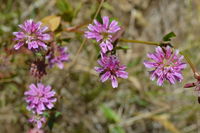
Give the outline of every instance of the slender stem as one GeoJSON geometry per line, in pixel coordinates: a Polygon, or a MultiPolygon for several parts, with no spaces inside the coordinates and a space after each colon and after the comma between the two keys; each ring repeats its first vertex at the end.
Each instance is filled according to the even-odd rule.
{"type": "MultiPolygon", "coordinates": [[[[74,62],[71,64],[75,64],[81,51],[87,40],[87,38],[84,38],[84,39],[81,44],[76,54],[75,55],[74,62]]],[[[94,16],[93,20],[95,20],[100,11],[102,6],[104,2],[104,0],[101,0],[101,2],[94,16]]]]}
{"type": "Polygon", "coordinates": [[[197,71],[194,65],[191,61],[187,55],[182,52],[179,53],[184,56],[185,59],[190,66],[194,74],[197,72],[197,71]]]}
{"type": "Polygon", "coordinates": [[[144,41],[136,40],[130,40],[122,38],[120,39],[119,40],[119,41],[131,43],[137,43],[149,45],[159,46],[161,44],[157,42],[144,41]]]}

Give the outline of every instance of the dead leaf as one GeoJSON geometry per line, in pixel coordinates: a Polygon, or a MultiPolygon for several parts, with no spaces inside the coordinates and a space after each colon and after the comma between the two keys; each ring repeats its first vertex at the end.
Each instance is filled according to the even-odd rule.
{"type": "Polygon", "coordinates": [[[44,24],[42,25],[45,25],[49,27],[51,31],[55,31],[59,26],[61,21],[61,17],[59,16],[48,16],[44,18],[40,21],[44,24]]]}

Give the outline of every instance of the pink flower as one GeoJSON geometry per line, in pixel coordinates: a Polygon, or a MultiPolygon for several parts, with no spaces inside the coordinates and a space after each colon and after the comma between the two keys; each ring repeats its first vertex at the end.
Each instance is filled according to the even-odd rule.
{"type": "Polygon", "coordinates": [[[101,51],[104,53],[108,52],[106,51],[111,51],[113,49],[112,40],[112,34],[113,34],[120,30],[120,27],[118,26],[118,22],[114,20],[110,22],[109,23],[109,18],[108,16],[104,16],[103,18],[102,16],[103,23],[104,24],[102,24],[96,20],[94,20],[94,25],[90,24],[89,23],[88,29],[90,30],[85,32],[85,37],[91,39],[96,39],[97,42],[100,42],[101,51]]]}
{"type": "Polygon", "coordinates": [[[26,99],[25,99],[28,104],[27,109],[31,111],[33,111],[33,113],[41,114],[47,109],[52,109],[54,106],[55,101],[56,103],[55,93],[56,92],[51,90],[51,86],[44,86],[43,84],[39,83],[38,82],[37,87],[35,84],[31,84],[29,87],[30,89],[24,93],[26,97],[26,99]]]}
{"type": "Polygon", "coordinates": [[[177,81],[181,82],[183,78],[182,73],[181,71],[186,68],[186,64],[182,62],[182,60],[184,57],[179,55],[179,51],[178,50],[172,51],[174,50],[170,47],[169,46],[165,47],[160,47],[160,46],[156,48],[156,52],[154,53],[147,54],[148,58],[152,59],[150,60],[152,61],[144,61],[144,63],[145,67],[153,69],[150,72],[151,76],[151,80],[153,80],[157,79],[157,83],[160,87],[166,79],[167,80],[172,84],[175,84],[176,80],[177,81]]]}
{"type": "Polygon", "coordinates": [[[14,45],[14,49],[17,50],[22,46],[26,44],[28,45],[28,49],[38,49],[40,47],[47,49],[47,44],[46,46],[45,41],[50,40],[50,35],[45,33],[44,32],[49,28],[47,27],[41,27],[41,24],[43,23],[39,22],[36,23],[31,19],[26,21],[25,20],[24,24],[20,25],[19,26],[21,30],[18,32],[13,32],[13,35],[15,35],[15,39],[14,39],[17,43],[18,44],[14,45]]]}
{"type": "Polygon", "coordinates": [[[112,83],[112,87],[114,88],[118,87],[118,83],[117,78],[124,78],[124,79],[128,78],[128,74],[129,73],[125,72],[126,66],[122,65],[120,65],[120,61],[119,60],[116,56],[112,55],[110,56],[106,56],[104,55],[99,61],[98,59],[98,64],[102,67],[95,67],[95,70],[100,73],[102,83],[103,82],[104,82],[109,79],[110,79],[112,83]]]}
{"type": "Polygon", "coordinates": [[[52,49],[54,50],[50,52],[46,57],[48,59],[50,67],[54,67],[52,66],[56,64],[60,69],[62,69],[64,68],[64,66],[63,62],[65,62],[69,61],[69,53],[67,51],[67,47],[62,47],[59,46],[55,47],[55,49],[52,49]]]}
{"type": "Polygon", "coordinates": [[[29,123],[30,122],[34,124],[36,124],[37,128],[40,129],[42,127],[43,123],[47,122],[46,121],[46,118],[41,116],[36,115],[38,116],[33,116],[33,117],[29,119],[29,123]]]}

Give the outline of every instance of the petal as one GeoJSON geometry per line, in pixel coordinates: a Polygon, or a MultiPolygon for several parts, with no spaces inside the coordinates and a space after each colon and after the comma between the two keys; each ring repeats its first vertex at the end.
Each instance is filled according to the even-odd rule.
{"type": "Polygon", "coordinates": [[[63,69],[64,68],[64,64],[62,62],[58,62],[57,65],[60,69],[63,69]]]}
{"type": "Polygon", "coordinates": [[[153,62],[145,61],[142,63],[146,66],[144,67],[151,68],[157,67],[157,64],[153,62]]]}
{"type": "Polygon", "coordinates": [[[101,19],[103,20],[103,24],[106,28],[107,29],[108,29],[109,23],[109,17],[107,16],[105,16],[101,19]]]}
{"type": "Polygon", "coordinates": [[[42,47],[46,50],[47,50],[47,46],[44,42],[38,41],[37,40],[38,45],[42,47]]]}
{"type": "Polygon", "coordinates": [[[164,78],[163,77],[159,77],[157,81],[157,85],[159,86],[163,86],[162,85],[164,81],[164,78]]]}
{"type": "Polygon", "coordinates": [[[101,75],[101,81],[104,82],[109,78],[110,78],[111,74],[109,71],[101,75]]]}
{"type": "Polygon", "coordinates": [[[106,53],[107,51],[107,47],[105,43],[103,41],[100,45],[102,53],[106,53]]]}
{"type": "Polygon", "coordinates": [[[166,49],[166,58],[169,59],[171,57],[172,53],[171,47],[169,46],[167,46],[166,49]]]}
{"type": "Polygon", "coordinates": [[[39,130],[42,126],[42,123],[39,119],[37,122],[37,127],[39,130]]]}
{"type": "Polygon", "coordinates": [[[109,28],[108,32],[110,33],[114,33],[120,30],[120,27],[118,26],[118,22],[114,20],[113,20],[110,25],[109,28]]]}
{"type": "Polygon", "coordinates": [[[98,67],[94,67],[95,71],[99,73],[103,72],[105,70],[102,68],[98,67]]]}
{"type": "Polygon", "coordinates": [[[110,41],[106,40],[106,44],[108,49],[111,51],[113,48],[113,46],[110,41]]]}
{"type": "Polygon", "coordinates": [[[41,83],[37,83],[38,88],[39,90],[43,90],[45,86],[41,83]]]}
{"type": "Polygon", "coordinates": [[[38,107],[40,111],[41,109],[41,111],[45,110],[45,107],[43,103],[40,103],[38,107]]]}
{"type": "Polygon", "coordinates": [[[115,76],[112,75],[111,78],[112,86],[113,88],[117,88],[118,86],[118,82],[115,76]]]}
{"type": "Polygon", "coordinates": [[[49,34],[43,34],[39,36],[38,39],[45,41],[52,39],[51,38],[49,34]]]}
{"type": "Polygon", "coordinates": [[[156,62],[162,62],[163,61],[160,55],[158,56],[155,54],[149,53],[148,52],[147,57],[155,61],[156,62]],[[159,56],[160,56],[160,57],[159,58],[159,56]]]}
{"type": "Polygon", "coordinates": [[[117,77],[123,78],[126,79],[128,78],[128,72],[122,71],[117,71],[116,73],[117,77]]]}
{"type": "Polygon", "coordinates": [[[24,45],[24,42],[18,42],[15,46],[14,44],[14,49],[17,50],[22,46],[24,45]]]}
{"type": "Polygon", "coordinates": [[[51,109],[55,106],[51,103],[47,104],[48,109],[51,109]]]}

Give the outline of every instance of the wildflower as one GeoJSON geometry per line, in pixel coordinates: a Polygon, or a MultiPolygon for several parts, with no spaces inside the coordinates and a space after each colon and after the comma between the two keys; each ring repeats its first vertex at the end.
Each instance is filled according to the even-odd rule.
{"type": "Polygon", "coordinates": [[[51,86],[44,86],[43,84],[39,83],[38,82],[37,87],[35,84],[31,84],[29,87],[30,89],[24,93],[26,97],[26,99],[25,99],[28,104],[27,109],[31,111],[33,111],[33,113],[42,114],[44,110],[48,109],[52,109],[54,106],[54,102],[56,102],[56,98],[54,97],[56,92],[51,90],[51,86]]]}
{"type": "Polygon", "coordinates": [[[100,73],[102,83],[103,82],[104,82],[109,79],[110,79],[112,83],[112,87],[114,88],[118,87],[118,83],[117,78],[124,78],[124,79],[128,78],[128,74],[129,73],[125,72],[126,66],[124,65],[120,65],[120,61],[119,60],[116,56],[112,55],[110,56],[106,56],[104,55],[99,61],[98,59],[98,64],[102,67],[95,67],[95,70],[100,73]]]}
{"type": "Polygon", "coordinates": [[[165,47],[160,47],[160,46],[156,48],[156,52],[154,53],[147,54],[148,58],[152,59],[150,60],[152,61],[144,61],[144,63],[145,67],[154,69],[151,72],[150,70],[151,80],[153,80],[157,79],[157,83],[160,87],[166,79],[167,80],[172,84],[175,84],[176,80],[177,81],[181,82],[183,78],[181,70],[182,71],[185,67],[186,69],[186,63],[183,63],[182,60],[184,57],[179,55],[179,50],[175,50],[175,51],[170,47],[169,46],[165,47]]]}
{"type": "Polygon", "coordinates": [[[29,123],[30,122],[34,124],[36,124],[36,125],[39,130],[42,126],[42,124],[46,122],[46,118],[42,116],[37,115],[36,117],[36,115],[34,116],[33,117],[29,119],[29,123]]]}
{"type": "Polygon", "coordinates": [[[15,39],[14,39],[17,43],[18,44],[14,45],[14,49],[17,50],[22,46],[26,44],[28,45],[28,49],[38,49],[40,47],[47,49],[47,44],[46,46],[45,41],[50,40],[50,35],[46,33],[43,33],[49,28],[45,26],[43,27],[40,25],[43,23],[39,22],[35,22],[31,19],[26,21],[23,24],[19,25],[19,26],[21,30],[18,32],[13,32],[13,35],[15,35],[15,39]]]}
{"type": "Polygon", "coordinates": [[[55,64],[61,69],[65,68],[64,67],[63,61],[64,62],[70,61],[69,60],[69,53],[67,51],[67,47],[62,47],[58,46],[54,48],[53,51],[52,51],[45,57],[48,59],[50,67],[54,67],[52,66],[55,64]]]}
{"type": "Polygon", "coordinates": [[[118,22],[114,20],[110,22],[109,23],[109,18],[108,16],[104,16],[103,18],[102,16],[103,23],[104,24],[102,24],[96,20],[94,20],[94,25],[90,24],[89,23],[88,29],[90,30],[85,32],[85,37],[91,39],[96,39],[97,42],[100,42],[101,51],[104,53],[108,52],[106,51],[111,51],[113,49],[112,40],[112,34],[113,34],[120,30],[120,27],[118,26],[118,22]]]}

